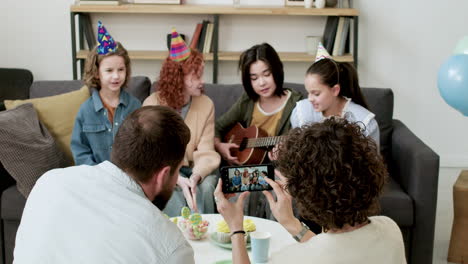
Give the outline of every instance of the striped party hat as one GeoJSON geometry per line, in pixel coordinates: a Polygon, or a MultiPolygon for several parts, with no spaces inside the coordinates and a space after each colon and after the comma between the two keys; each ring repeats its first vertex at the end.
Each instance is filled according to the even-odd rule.
{"type": "Polygon", "coordinates": [[[184,41],[175,29],[176,28],[172,28],[171,44],[170,53],[170,58],[174,61],[178,61],[176,62],[182,61],[186,59],[190,56],[190,49],[189,49],[184,41]]]}
{"type": "Polygon", "coordinates": [[[331,59],[332,58],[325,48],[321,42],[319,42],[317,49],[316,57],[315,62],[316,62],[322,59],[327,58],[331,59]]]}
{"type": "Polygon", "coordinates": [[[107,54],[111,52],[115,52],[117,49],[117,44],[114,40],[110,35],[106,29],[102,24],[101,21],[98,21],[98,36],[97,41],[98,39],[98,45],[97,50],[98,54],[103,55],[107,54]]]}

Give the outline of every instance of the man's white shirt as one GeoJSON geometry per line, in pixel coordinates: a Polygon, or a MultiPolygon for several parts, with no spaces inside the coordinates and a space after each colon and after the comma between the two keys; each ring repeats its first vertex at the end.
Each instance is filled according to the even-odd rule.
{"type": "Polygon", "coordinates": [[[16,244],[14,252],[14,263],[195,263],[193,250],[176,225],[169,221],[162,213],[145,195],[141,187],[128,175],[110,162],[106,161],[95,166],[85,165],[53,170],[46,173],[38,180],[27,200],[16,238],[16,244]]]}

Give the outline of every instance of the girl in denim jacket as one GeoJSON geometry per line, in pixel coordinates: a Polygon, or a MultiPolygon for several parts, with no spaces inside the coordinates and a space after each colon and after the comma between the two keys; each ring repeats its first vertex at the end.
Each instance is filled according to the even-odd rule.
{"type": "Polygon", "coordinates": [[[91,165],[97,164],[110,159],[110,155],[114,137],[119,127],[127,115],[141,106],[141,102],[122,89],[126,86],[131,74],[130,61],[127,51],[121,43],[114,41],[100,21],[98,23],[98,40],[99,44],[89,53],[86,61],[84,79],[85,84],[91,89],[91,97],[81,105],[75,121],[71,142],[71,149],[76,166],[84,164],[91,165]]]}

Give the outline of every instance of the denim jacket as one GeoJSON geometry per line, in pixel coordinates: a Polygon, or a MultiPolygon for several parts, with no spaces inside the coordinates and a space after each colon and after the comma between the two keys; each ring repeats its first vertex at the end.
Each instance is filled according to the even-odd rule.
{"type": "Polygon", "coordinates": [[[71,140],[71,149],[76,166],[84,164],[91,165],[97,164],[110,159],[110,155],[113,141],[119,127],[128,114],[141,107],[141,102],[137,99],[123,90],[120,93],[120,102],[115,110],[114,119],[114,124],[111,124],[107,115],[107,111],[104,107],[97,90],[93,90],[91,97],[81,105],[76,118],[71,140]]]}

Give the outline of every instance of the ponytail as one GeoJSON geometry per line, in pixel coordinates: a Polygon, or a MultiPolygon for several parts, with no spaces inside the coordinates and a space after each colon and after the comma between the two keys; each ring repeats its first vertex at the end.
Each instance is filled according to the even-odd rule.
{"type": "Polygon", "coordinates": [[[367,109],[369,109],[368,105],[362,93],[359,83],[357,72],[353,65],[349,63],[337,63],[340,77],[339,83],[340,85],[340,95],[350,98],[354,103],[358,104],[367,109]]]}

